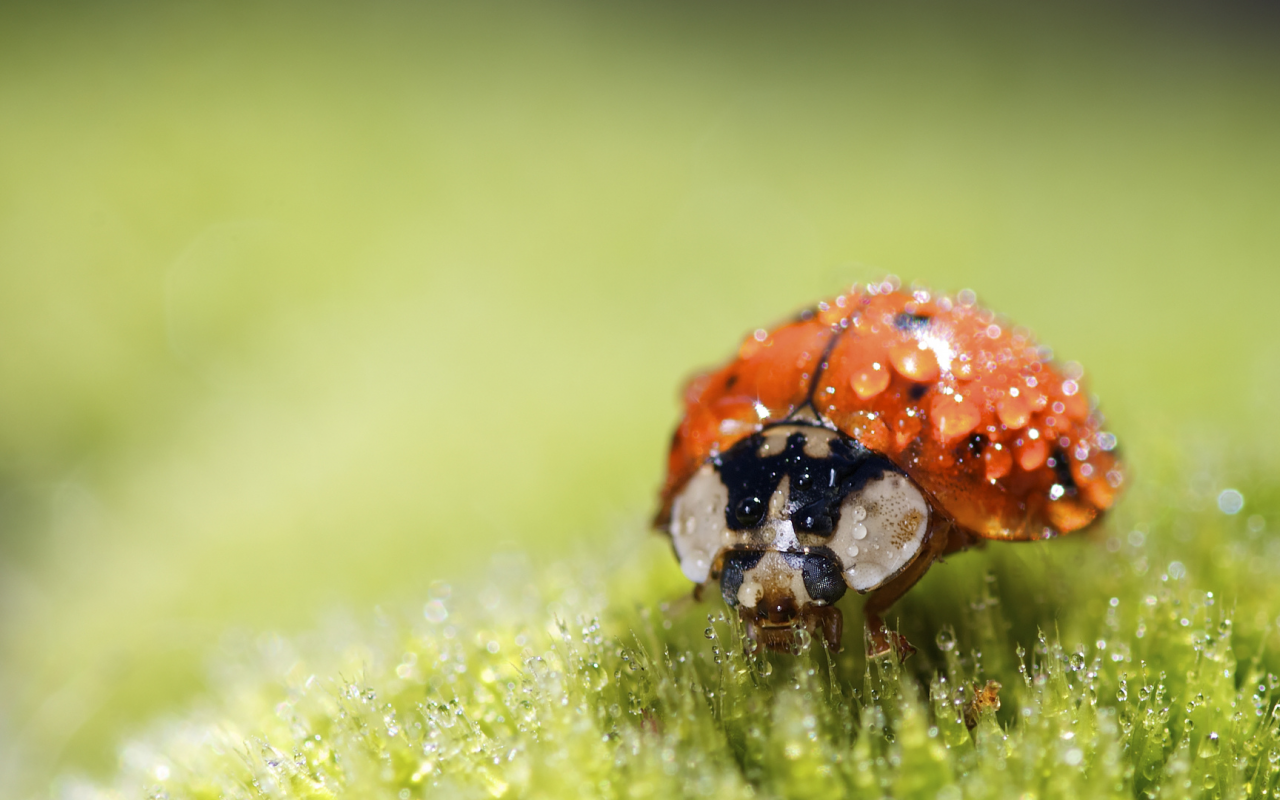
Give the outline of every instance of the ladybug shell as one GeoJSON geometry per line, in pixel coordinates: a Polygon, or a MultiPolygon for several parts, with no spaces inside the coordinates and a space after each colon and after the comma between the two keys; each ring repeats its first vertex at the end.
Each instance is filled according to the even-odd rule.
{"type": "Polygon", "coordinates": [[[1018,540],[1052,537],[1084,528],[1111,506],[1124,478],[1113,452],[1115,437],[1099,430],[1100,418],[1090,410],[1077,368],[1054,365],[1024,329],[1013,328],[973,302],[972,293],[934,298],[926,290],[900,291],[888,281],[851,290],[770,331],[760,329],[747,336],[730,364],[691,379],[684,392],[685,415],[673,437],[658,524],[668,524],[673,499],[704,462],[767,425],[784,421],[808,403],[822,422],[892,460],[932,496],[935,503],[961,528],[984,538],[1018,540]]]}

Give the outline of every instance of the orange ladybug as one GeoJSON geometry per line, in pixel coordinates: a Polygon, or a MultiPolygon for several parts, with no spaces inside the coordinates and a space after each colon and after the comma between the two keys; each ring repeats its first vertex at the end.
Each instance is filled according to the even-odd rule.
{"type": "Polygon", "coordinates": [[[684,417],[675,432],[656,525],[669,533],[682,570],[698,587],[717,579],[725,602],[739,612],[750,641],[774,650],[794,650],[800,628],[819,636],[831,650],[839,650],[843,618],[835,604],[848,588],[870,595],[864,609],[874,655],[914,652],[904,638],[885,629],[881,615],[924,574],[935,558],[963,549],[980,539],[1025,540],[1050,538],[1086,527],[1112,505],[1125,479],[1114,452],[1116,442],[1086,398],[1078,365],[1058,366],[1030,335],[976,304],[973,292],[936,296],[922,288],[903,292],[893,278],[854,288],[780,326],[748,334],[729,364],[691,379],[684,391],[684,417]]]}

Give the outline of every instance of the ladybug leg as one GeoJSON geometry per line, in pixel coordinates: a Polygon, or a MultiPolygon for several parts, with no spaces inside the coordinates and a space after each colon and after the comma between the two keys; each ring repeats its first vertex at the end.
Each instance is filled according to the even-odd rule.
{"type": "Polygon", "coordinates": [[[869,634],[867,653],[868,658],[879,658],[887,656],[891,653],[895,653],[900,661],[904,661],[917,651],[905,637],[894,631],[889,630],[878,615],[867,611],[866,617],[869,634]]]}
{"type": "Polygon", "coordinates": [[[947,521],[943,528],[932,533],[916,559],[893,578],[870,594],[863,610],[870,637],[868,644],[868,658],[877,658],[896,652],[900,660],[904,660],[916,651],[902,634],[888,630],[881,616],[886,611],[920,579],[936,559],[943,554],[963,549],[966,539],[947,521]],[[953,543],[952,538],[957,538],[962,541],[953,543]]]}
{"type": "Polygon", "coordinates": [[[843,622],[842,612],[834,606],[824,606],[813,609],[811,613],[816,624],[817,632],[819,632],[826,647],[831,653],[838,653],[841,649],[843,622]]]}

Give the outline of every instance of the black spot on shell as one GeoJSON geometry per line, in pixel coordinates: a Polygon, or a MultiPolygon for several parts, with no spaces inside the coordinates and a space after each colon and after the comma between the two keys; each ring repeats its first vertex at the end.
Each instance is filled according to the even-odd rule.
{"type": "Polygon", "coordinates": [[[901,331],[912,333],[925,330],[930,325],[931,318],[927,316],[918,314],[912,314],[903,312],[895,316],[894,321],[895,327],[901,331]]]}
{"type": "Polygon", "coordinates": [[[986,435],[979,433],[973,433],[957,448],[957,456],[965,456],[980,457],[988,442],[986,435]]]}
{"type": "Polygon", "coordinates": [[[1057,448],[1053,453],[1051,464],[1055,474],[1056,482],[1064,488],[1066,496],[1075,496],[1077,492],[1077,486],[1072,475],[1066,452],[1061,448],[1057,448]]]}

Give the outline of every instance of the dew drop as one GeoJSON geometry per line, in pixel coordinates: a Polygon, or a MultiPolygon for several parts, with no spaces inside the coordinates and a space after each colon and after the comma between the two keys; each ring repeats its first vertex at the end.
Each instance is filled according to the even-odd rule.
{"type": "Polygon", "coordinates": [[[1221,512],[1228,515],[1234,515],[1240,512],[1244,506],[1244,497],[1242,493],[1235,489],[1226,489],[1220,493],[1217,500],[1217,504],[1221,512]]]}
{"type": "Polygon", "coordinates": [[[939,649],[943,652],[949,652],[955,649],[955,640],[954,633],[948,628],[943,628],[936,635],[935,641],[939,649]]]}
{"type": "Polygon", "coordinates": [[[890,380],[889,371],[877,362],[854,373],[850,379],[851,387],[860,399],[867,400],[883,392],[889,384],[890,380]]]}
{"type": "Polygon", "coordinates": [[[448,612],[443,602],[438,599],[433,599],[424,605],[424,616],[429,622],[438,623],[445,621],[448,616],[448,612]]]}
{"type": "Polygon", "coordinates": [[[914,341],[895,345],[890,351],[889,360],[896,371],[904,377],[910,380],[922,383],[933,381],[939,375],[939,365],[936,357],[932,350],[920,348],[914,341]]]}

